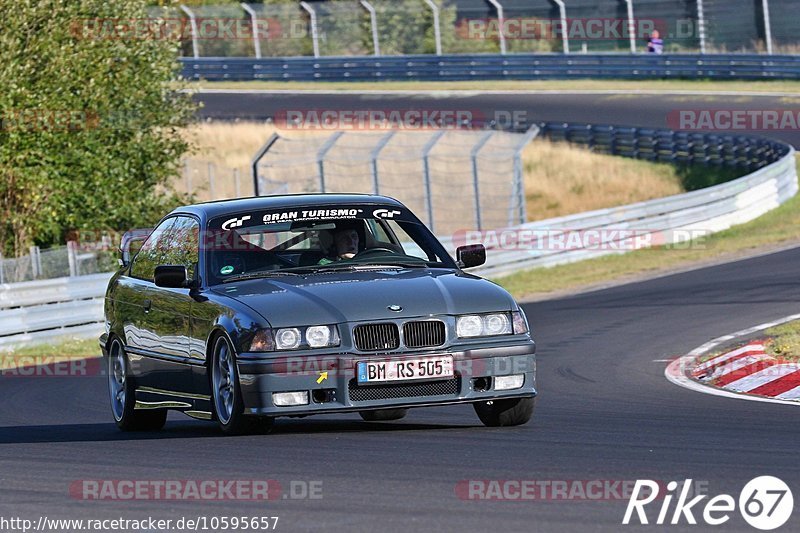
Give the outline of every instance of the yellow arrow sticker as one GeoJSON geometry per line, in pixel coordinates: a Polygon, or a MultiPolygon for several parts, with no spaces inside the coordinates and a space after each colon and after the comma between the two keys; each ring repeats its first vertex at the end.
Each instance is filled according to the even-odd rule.
{"type": "Polygon", "coordinates": [[[328,372],[326,371],[322,371],[324,372],[320,372],[320,375],[316,381],[319,385],[323,381],[327,379],[328,379],[328,372]]]}

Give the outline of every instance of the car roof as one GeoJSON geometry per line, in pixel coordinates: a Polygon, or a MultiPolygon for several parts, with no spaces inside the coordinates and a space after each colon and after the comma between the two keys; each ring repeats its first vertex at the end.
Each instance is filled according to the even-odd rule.
{"type": "Polygon", "coordinates": [[[355,204],[382,205],[397,207],[404,207],[402,203],[393,198],[379,195],[350,193],[346,194],[320,193],[316,194],[302,194],[263,196],[207,202],[184,206],[174,209],[171,214],[193,214],[206,219],[250,210],[312,207],[322,205],[351,205],[355,204]]]}

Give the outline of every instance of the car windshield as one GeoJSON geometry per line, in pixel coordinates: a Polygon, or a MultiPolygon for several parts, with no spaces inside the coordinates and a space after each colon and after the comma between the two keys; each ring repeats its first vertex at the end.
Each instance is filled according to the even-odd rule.
{"type": "Polygon", "coordinates": [[[456,264],[428,229],[405,208],[393,206],[358,205],[348,206],[327,206],[277,209],[230,214],[209,220],[205,247],[209,285],[250,278],[300,274],[307,272],[373,269],[378,268],[456,268],[456,264]]]}

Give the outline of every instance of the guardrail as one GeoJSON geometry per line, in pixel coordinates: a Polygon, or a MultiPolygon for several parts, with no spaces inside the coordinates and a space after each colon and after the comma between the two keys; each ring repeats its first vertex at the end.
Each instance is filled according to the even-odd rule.
{"type": "Polygon", "coordinates": [[[266,81],[355,81],[400,80],[429,81],[567,79],[578,78],[649,79],[699,78],[704,79],[741,79],[746,80],[777,79],[800,80],[800,56],[791,55],[717,54],[606,54],[526,54],[429,55],[342,57],[232,58],[181,58],[183,77],[190,79],[216,81],[226,80],[231,81],[261,80],[266,81]]]}
{"type": "MultiPolygon", "coordinates": [[[[665,198],[534,222],[497,230],[495,236],[508,232],[523,243],[505,246],[496,239],[486,243],[489,254],[487,264],[471,271],[486,276],[498,276],[529,268],[551,266],[614,253],[623,253],[632,249],[632,240],[658,235],[657,244],[681,243],[693,229],[711,233],[751,220],[776,207],[796,194],[798,187],[794,148],[784,143],[754,137],[707,134],[690,134],[668,130],[560,123],[541,123],[542,136],[556,140],[563,140],[612,154],[649,160],[714,165],[737,166],[751,172],[745,176],[723,184],[665,198]],[[551,240],[577,233],[593,232],[601,236],[594,243],[598,247],[541,247],[542,238],[551,240]]],[[[111,273],[0,285],[0,347],[34,341],[39,342],[66,335],[93,336],[102,333],[103,296],[111,273]]],[[[473,237],[465,232],[463,236],[439,237],[451,253],[458,245],[481,241],[485,234],[473,237]]]]}
{"type": "Polygon", "coordinates": [[[484,276],[499,276],[530,268],[553,266],[616,253],[622,253],[651,244],[667,245],[679,243],[693,236],[711,234],[754,219],[781,204],[798,192],[798,182],[794,149],[785,143],[755,137],[677,132],[669,130],[559,123],[544,123],[540,125],[543,137],[588,146],[597,151],[649,160],[747,168],[751,174],[722,184],[660,199],[529,223],[482,234],[475,233],[441,239],[451,253],[458,245],[482,242],[487,246],[487,264],[473,271],[484,276]]]}
{"type": "Polygon", "coordinates": [[[105,291],[112,273],[103,273],[76,277],[65,277],[0,285],[0,347],[24,344],[32,341],[41,342],[67,335],[74,336],[85,336],[100,335],[103,330],[103,302],[105,291]]]}

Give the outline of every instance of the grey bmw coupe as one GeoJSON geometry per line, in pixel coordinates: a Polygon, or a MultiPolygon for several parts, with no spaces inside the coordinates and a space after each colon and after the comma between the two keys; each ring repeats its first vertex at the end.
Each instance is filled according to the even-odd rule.
{"type": "Polygon", "coordinates": [[[355,412],[368,421],[398,420],[411,408],[471,402],[480,420],[489,427],[526,424],[532,416],[536,391],[535,347],[524,312],[504,289],[464,270],[485,263],[486,252],[482,244],[458,247],[455,259],[409,209],[392,198],[369,195],[310,194],[250,198],[200,204],[174,209],[150,232],[123,238],[121,268],[111,279],[105,298],[105,332],[99,339],[107,365],[112,415],[122,430],[155,430],[164,426],[168,409],[217,422],[224,433],[237,433],[270,426],[275,417],[355,412]],[[133,255],[133,243],[142,245],[133,255]]]}

